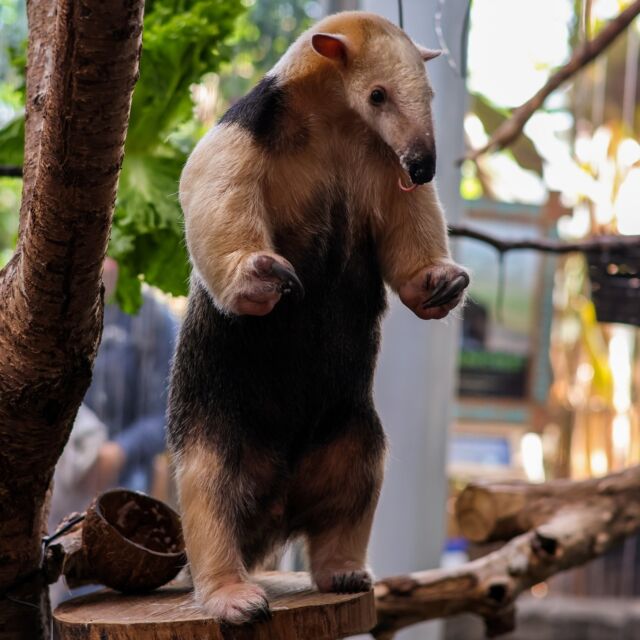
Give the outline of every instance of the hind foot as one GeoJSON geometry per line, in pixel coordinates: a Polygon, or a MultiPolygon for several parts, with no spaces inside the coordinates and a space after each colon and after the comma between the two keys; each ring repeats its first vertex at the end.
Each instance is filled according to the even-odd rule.
{"type": "Polygon", "coordinates": [[[351,570],[347,569],[338,569],[334,570],[325,570],[314,576],[318,588],[320,592],[349,593],[365,592],[371,590],[373,583],[372,575],[366,570],[362,569],[351,570]]]}
{"type": "Polygon", "coordinates": [[[206,596],[200,589],[196,593],[196,600],[205,611],[219,623],[234,625],[238,625],[270,618],[269,605],[264,590],[257,585],[246,582],[227,584],[216,589],[206,596]]]}

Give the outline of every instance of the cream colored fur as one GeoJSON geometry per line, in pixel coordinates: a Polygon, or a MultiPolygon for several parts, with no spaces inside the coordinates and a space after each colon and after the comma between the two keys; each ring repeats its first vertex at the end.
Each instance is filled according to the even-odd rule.
{"type": "Polygon", "coordinates": [[[185,216],[187,241],[192,262],[219,308],[234,313],[238,302],[252,286],[251,256],[260,253],[274,254],[270,228],[275,219],[295,224],[301,233],[314,233],[305,217],[305,206],[313,192],[340,182],[347,188],[349,211],[366,212],[367,218],[349,219],[354,231],[369,224],[376,232],[385,279],[395,291],[422,268],[450,261],[444,217],[433,182],[410,193],[400,192],[397,179],[407,182],[406,174],[392,154],[380,152],[381,143],[352,103],[366,98],[369,85],[384,81],[398,104],[398,113],[383,115],[377,131],[398,154],[413,135],[432,136],[429,100],[431,90],[426,79],[420,52],[402,32],[379,17],[355,12],[332,16],[301,37],[273,70],[279,82],[286,83],[293,107],[309,130],[306,146],[268,157],[246,131],[233,124],[222,124],[212,129],[197,146],[184,169],[180,186],[180,197],[185,216]],[[343,32],[349,39],[354,57],[353,68],[340,75],[333,62],[323,58],[310,48],[311,34],[320,31],[343,32]]]}
{"type": "MultiPolygon", "coordinates": [[[[372,14],[348,13],[328,18],[302,36],[271,72],[285,86],[292,117],[282,126],[304,131],[304,143],[282,152],[266,154],[249,133],[233,123],[216,126],[200,141],[185,167],[180,184],[180,198],[185,216],[187,244],[194,267],[218,308],[228,313],[244,313],[247,298],[265,295],[267,313],[280,298],[274,284],[256,280],[255,257],[264,253],[282,261],[275,253],[272,232],[275,222],[293,228],[300,239],[313,243],[321,221],[307,219],[305,211],[314,192],[344,193],[349,231],[354,237],[366,231],[374,232],[384,279],[420,317],[443,317],[456,302],[432,315],[420,310],[424,273],[452,266],[444,217],[433,182],[407,194],[399,189],[398,180],[408,183],[401,157],[413,138],[433,139],[430,108],[431,92],[418,48],[392,24],[372,14]],[[320,56],[311,48],[311,35],[316,32],[341,33],[350,44],[346,67],[320,56]],[[395,108],[375,116],[366,101],[372,87],[384,82],[395,108]]],[[[248,583],[238,547],[215,498],[234,488],[223,485],[220,463],[209,450],[193,449],[181,455],[177,470],[187,546],[198,600],[215,616],[231,621],[242,621],[264,596],[259,587],[248,583]]],[[[320,588],[330,589],[334,574],[366,571],[366,551],[376,499],[362,520],[309,538],[312,571],[320,588]]],[[[327,490],[320,482],[333,474],[337,477],[335,495],[348,498],[336,456],[301,480],[301,500],[309,500],[316,478],[319,492],[327,490]]],[[[377,488],[382,478],[382,468],[369,470],[377,488]]],[[[335,510],[347,508],[336,501],[335,510]]]]}
{"type": "Polygon", "coordinates": [[[248,582],[248,575],[240,554],[237,542],[229,524],[229,515],[220,507],[220,500],[229,499],[229,491],[242,494],[243,488],[236,485],[242,479],[234,478],[234,484],[227,481],[220,462],[212,448],[193,445],[182,452],[176,466],[176,477],[182,514],[182,522],[186,546],[188,550],[191,575],[194,584],[196,601],[214,618],[240,624],[251,617],[251,613],[267,601],[262,587],[248,582]]]}

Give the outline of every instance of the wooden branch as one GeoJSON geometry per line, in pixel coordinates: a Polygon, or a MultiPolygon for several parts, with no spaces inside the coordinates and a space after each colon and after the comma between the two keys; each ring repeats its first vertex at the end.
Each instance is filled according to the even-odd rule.
{"type": "Polygon", "coordinates": [[[48,637],[50,629],[46,586],[41,579],[25,580],[38,572],[41,559],[41,540],[46,524],[45,499],[55,464],[63,448],[79,405],[90,381],[92,364],[100,337],[102,312],[101,271],[107,245],[132,96],[137,76],[141,42],[143,0],[28,0],[29,33],[24,176],[19,239],[16,253],[0,274],[0,498],[0,627],[3,640],[37,640],[48,637]]]}
{"type": "Polygon", "coordinates": [[[22,167],[18,166],[0,165],[0,177],[23,177],[23,172],[22,167]]]}
{"type": "Polygon", "coordinates": [[[477,160],[479,156],[491,151],[503,149],[513,143],[521,134],[525,125],[530,118],[543,104],[548,96],[607,49],[640,13],[640,0],[636,0],[603,28],[595,38],[580,45],[575,49],[568,63],[556,71],[533,97],[512,112],[511,117],[500,125],[492,135],[486,144],[479,148],[468,152],[463,159],[477,160]]]}
{"type": "Polygon", "coordinates": [[[561,480],[538,484],[522,482],[494,483],[471,483],[458,496],[455,507],[458,526],[465,537],[475,542],[484,542],[508,539],[537,527],[548,521],[559,511],[571,505],[577,506],[598,498],[615,496],[617,501],[624,502],[628,497],[633,501],[640,488],[640,465],[605,477],[576,482],[561,480]]]}
{"type": "Polygon", "coordinates": [[[544,238],[536,239],[521,239],[511,240],[503,239],[465,225],[449,225],[449,233],[450,237],[464,237],[474,239],[490,245],[501,253],[516,250],[534,250],[558,254],[577,252],[613,251],[632,247],[636,248],[640,246],[640,236],[597,236],[578,242],[564,242],[544,238]]]}
{"type": "Polygon", "coordinates": [[[399,629],[426,620],[450,616],[464,612],[475,613],[485,619],[489,637],[512,630],[514,621],[514,602],[522,592],[557,573],[582,564],[604,553],[615,544],[640,529],[640,492],[637,487],[640,472],[637,468],[624,473],[594,481],[592,494],[588,490],[588,483],[580,483],[575,488],[563,487],[564,491],[575,496],[575,502],[570,501],[554,512],[549,521],[509,541],[497,551],[452,570],[430,570],[381,580],[375,587],[378,623],[372,634],[379,640],[389,640],[399,629]]]}

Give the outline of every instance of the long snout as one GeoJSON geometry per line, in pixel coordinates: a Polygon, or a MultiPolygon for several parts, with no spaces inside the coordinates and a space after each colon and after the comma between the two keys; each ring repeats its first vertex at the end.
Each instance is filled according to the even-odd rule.
{"type": "Polygon", "coordinates": [[[435,175],[436,167],[436,153],[434,145],[425,143],[424,141],[417,141],[412,143],[400,156],[400,160],[403,167],[410,177],[414,184],[424,184],[432,181],[435,175]]]}

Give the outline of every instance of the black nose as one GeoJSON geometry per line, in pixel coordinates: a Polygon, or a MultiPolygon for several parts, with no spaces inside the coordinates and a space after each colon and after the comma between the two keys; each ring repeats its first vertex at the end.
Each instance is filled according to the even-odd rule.
{"type": "Polygon", "coordinates": [[[427,157],[417,161],[411,162],[409,166],[409,172],[411,179],[414,184],[424,184],[433,180],[435,173],[435,159],[431,157],[427,157]]]}

